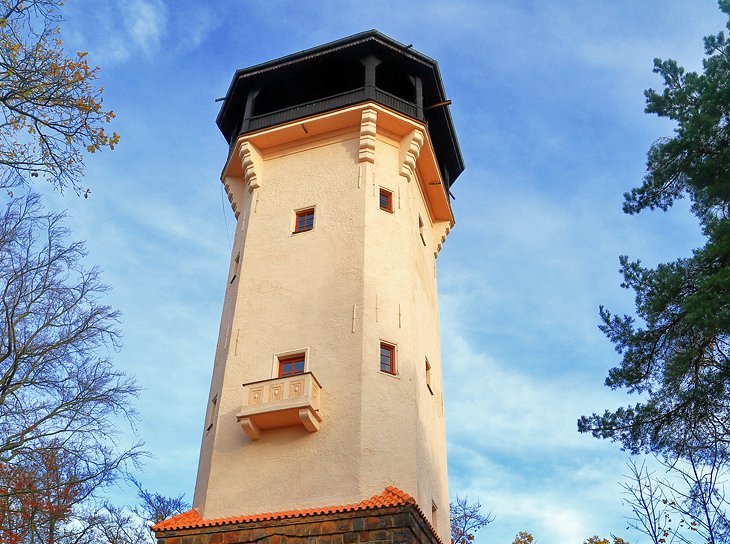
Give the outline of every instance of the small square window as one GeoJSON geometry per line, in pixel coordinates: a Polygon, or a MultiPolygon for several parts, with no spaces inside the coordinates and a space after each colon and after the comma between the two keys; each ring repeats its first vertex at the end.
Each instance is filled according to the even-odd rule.
{"type": "Polygon", "coordinates": [[[291,376],[304,373],[305,365],[305,354],[303,353],[279,358],[279,377],[291,376]]]}
{"type": "Polygon", "coordinates": [[[395,346],[382,342],[380,344],[380,371],[395,375],[396,374],[395,355],[395,346]]]}
{"type": "Polygon", "coordinates": [[[381,210],[387,211],[393,213],[393,196],[392,192],[387,190],[383,188],[380,188],[379,199],[379,205],[381,210]]]}
{"type": "Polygon", "coordinates": [[[309,209],[300,210],[295,213],[295,220],[293,233],[297,233],[309,231],[313,229],[314,221],[314,208],[307,208],[309,209]]]}

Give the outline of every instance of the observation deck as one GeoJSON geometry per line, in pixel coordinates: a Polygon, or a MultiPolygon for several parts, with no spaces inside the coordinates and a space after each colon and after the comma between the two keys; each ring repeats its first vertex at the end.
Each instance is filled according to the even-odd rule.
{"type": "Polygon", "coordinates": [[[410,45],[404,45],[374,30],[372,30],[235,72],[216,121],[231,150],[240,136],[281,124],[365,102],[372,101],[422,123],[428,132],[441,168],[442,181],[448,190],[465,168],[450,113],[437,62],[413,49],[410,45]]]}

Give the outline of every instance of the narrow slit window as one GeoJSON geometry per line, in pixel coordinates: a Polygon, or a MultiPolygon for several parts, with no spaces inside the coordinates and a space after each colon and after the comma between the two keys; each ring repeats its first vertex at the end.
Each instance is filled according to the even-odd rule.
{"type": "Polygon", "coordinates": [[[380,344],[380,370],[383,372],[395,375],[396,374],[395,355],[395,346],[382,342],[380,344]]]}
{"type": "Polygon", "coordinates": [[[379,198],[379,203],[380,209],[392,213],[393,211],[393,193],[386,189],[380,187],[379,198]]]}
{"type": "Polygon", "coordinates": [[[431,394],[432,395],[433,395],[433,391],[431,381],[431,366],[428,360],[426,358],[425,363],[425,368],[426,384],[428,389],[431,394]]]}
{"type": "Polygon", "coordinates": [[[307,208],[309,209],[300,210],[295,213],[295,221],[293,233],[297,233],[309,231],[313,229],[314,223],[314,208],[307,208]]]}
{"type": "Polygon", "coordinates": [[[304,373],[305,365],[305,354],[303,353],[279,358],[279,377],[291,376],[304,373]]]}
{"type": "Polygon", "coordinates": [[[424,246],[426,246],[426,242],[424,236],[424,223],[420,215],[418,217],[418,221],[419,235],[422,242],[424,246]]]}
{"type": "Polygon", "coordinates": [[[234,262],[232,268],[232,276],[230,281],[229,284],[233,284],[237,276],[237,273],[239,269],[240,263],[240,252],[239,252],[234,260],[234,262]]]}
{"type": "Polygon", "coordinates": [[[209,415],[208,424],[205,430],[206,434],[211,431],[214,425],[214,421],[216,413],[217,403],[217,394],[211,401],[211,405],[209,408],[209,415]]]}

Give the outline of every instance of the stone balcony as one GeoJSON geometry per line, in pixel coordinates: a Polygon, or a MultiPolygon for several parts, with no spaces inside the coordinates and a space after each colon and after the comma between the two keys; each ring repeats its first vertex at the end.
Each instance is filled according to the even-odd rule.
{"type": "Polygon", "coordinates": [[[321,386],[311,371],[302,374],[247,383],[243,385],[244,406],[236,417],[243,430],[251,440],[258,440],[264,430],[292,426],[302,425],[310,432],[318,431],[322,420],[319,410],[320,406],[321,386]]]}

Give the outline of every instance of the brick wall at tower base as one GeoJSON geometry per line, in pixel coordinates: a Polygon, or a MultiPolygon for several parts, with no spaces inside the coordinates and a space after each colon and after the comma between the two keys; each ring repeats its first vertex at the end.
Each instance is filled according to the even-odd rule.
{"type": "Polygon", "coordinates": [[[157,544],[357,544],[361,543],[376,544],[398,544],[402,543],[425,544],[442,544],[425,520],[415,504],[376,509],[313,515],[287,519],[273,519],[249,522],[157,532],[157,544]]]}

